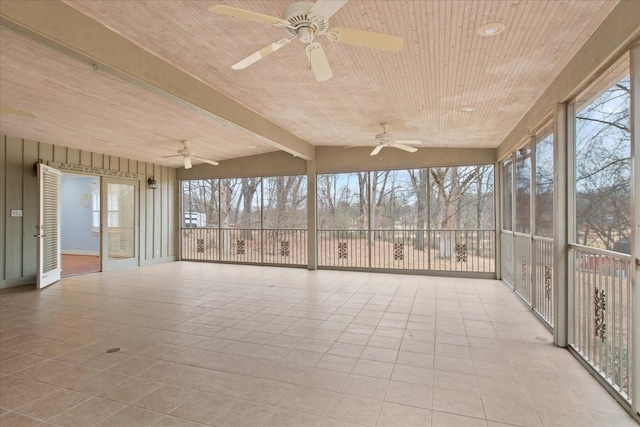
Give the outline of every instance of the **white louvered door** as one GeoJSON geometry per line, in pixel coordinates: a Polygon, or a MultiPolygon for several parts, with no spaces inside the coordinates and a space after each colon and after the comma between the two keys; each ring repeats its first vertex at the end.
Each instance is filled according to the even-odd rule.
{"type": "Polygon", "coordinates": [[[39,207],[37,231],[38,247],[38,262],[37,287],[41,289],[60,280],[61,270],[60,239],[61,235],[60,224],[60,190],[61,174],[58,170],[38,162],[39,196],[39,207]]]}

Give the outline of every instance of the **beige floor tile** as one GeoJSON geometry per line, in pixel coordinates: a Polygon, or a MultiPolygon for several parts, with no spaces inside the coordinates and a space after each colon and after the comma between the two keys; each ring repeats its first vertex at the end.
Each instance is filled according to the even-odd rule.
{"type": "Polygon", "coordinates": [[[47,420],[57,415],[74,406],[90,399],[90,395],[85,394],[63,389],[55,392],[21,407],[15,411],[36,418],[47,420]]]}
{"type": "Polygon", "coordinates": [[[394,364],[392,363],[380,362],[363,359],[359,359],[350,373],[354,374],[367,376],[386,379],[390,379],[394,368],[394,364]]]}
{"type": "Polygon", "coordinates": [[[242,399],[273,406],[278,406],[296,389],[295,385],[269,380],[260,380],[258,384],[247,393],[242,396],[242,399]]]}
{"type": "Polygon", "coordinates": [[[419,340],[411,338],[403,338],[400,350],[414,353],[435,354],[435,341],[427,341],[419,340]]]}
{"type": "Polygon", "coordinates": [[[153,425],[153,427],[200,427],[208,425],[204,424],[185,419],[171,416],[165,416],[162,418],[153,425]]]}
{"type": "Polygon", "coordinates": [[[392,374],[391,380],[415,384],[428,385],[432,385],[434,382],[434,373],[433,369],[404,365],[396,364],[392,374]]]}
{"type": "Polygon", "coordinates": [[[299,386],[285,399],[281,406],[288,409],[320,416],[324,416],[336,397],[336,393],[334,392],[307,387],[299,386]]]}
{"type": "Polygon", "coordinates": [[[265,426],[268,427],[310,427],[319,426],[323,420],[323,418],[318,416],[289,410],[280,408],[274,413],[265,426]]]}
{"type": "Polygon", "coordinates": [[[435,387],[433,390],[433,410],[443,412],[483,419],[485,417],[482,400],[478,393],[467,393],[456,390],[444,389],[435,387]]]}
{"type": "MultiPolygon", "coordinates": [[[[636,425],[626,413],[568,352],[534,337],[551,335],[500,281],[326,271],[182,262],[66,279],[47,289],[47,299],[63,308],[65,313],[42,312],[33,290],[18,295],[2,292],[2,328],[0,332],[0,417],[17,416],[16,409],[77,423],[85,415],[71,411],[90,402],[106,402],[95,410],[107,417],[117,424],[120,416],[153,413],[154,419],[169,411],[156,425],[172,426],[210,424],[239,398],[249,412],[268,414],[257,422],[277,424],[315,419],[296,414],[324,417],[323,426],[343,426],[393,422],[395,412],[424,415],[433,409],[433,425],[484,425],[479,413],[478,398],[482,399],[487,427],[571,423],[619,426],[636,425]],[[139,408],[126,410],[115,401],[90,398],[73,406],[76,396],[107,394],[111,388],[112,397],[139,408]],[[123,347],[121,353],[105,354],[110,347],[123,347]],[[138,283],[136,287],[122,286],[124,279],[138,283]]],[[[229,424],[230,412],[220,419],[229,424]]]]}
{"type": "Polygon", "coordinates": [[[140,378],[131,378],[108,389],[100,395],[100,397],[123,403],[130,404],[134,402],[162,386],[162,384],[154,381],[151,381],[140,378]]]}
{"type": "Polygon", "coordinates": [[[236,400],[225,408],[223,412],[215,418],[212,424],[218,427],[243,427],[248,426],[264,425],[276,411],[276,407],[259,404],[251,402],[236,400]]]}
{"type": "MultiPolygon", "coordinates": [[[[458,345],[438,342],[436,336],[435,353],[437,355],[441,355],[451,357],[466,359],[471,359],[471,355],[470,348],[465,345],[458,345]]],[[[466,336],[462,338],[466,338],[466,336]]]]}
{"type": "Polygon", "coordinates": [[[0,382],[0,401],[3,408],[11,410],[23,406],[48,395],[61,389],[59,387],[15,377],[9,376],[4,376],[0,382]]]}
{"type": "Polygon", "coordinates": [[[55,424],[72,427],[84,427],[96,425],[110,416],[126,407],[126,405],[110,400],[95,397],[87,401],[69,409],[52,418],[50,421],[55,424]]]}
{"type": "Polygon", "coordinates": [[[365,347],[364,345],[335,342],[332,346],[326,353],[342,356],[359,358],[362,353],[365,347]]]}
{"type": "Polygon", "coordinates": [[[563,408],[555,406],[536,406],[537,412],[545,427],[593,427],[600,426],[600,424],[584,407],[572,408],[563,408]]]}
{"type": "Polygon", "coordinates": [[[8,427],[30,427],[41,426],[45,423],[43,421],[33,418],[14,412],[8,412],[0,415],[0,425],[8,427]]]}
{"type": "Polygon", "coordinates": [[[394,349],[390,349],[377,347],[366,346],[361,353],[360,358],[375,361],[391,363],[395,363],[398,356],[398,350],[394,349]]]}
{"type": "Polygon", "coordinates": [[[163,417],[162,414],[135,407],[129,406],[104,420],[97,425],[100,427],[116,427],[129,426],[144,427],[153,425],[163,417]]]}
{"type": "Polygon", "coordinates": [[[448,356],[436,355],[435,358],[435,370],[458,373],[473,375],[475,375],[475,368],[472,360],[449,357],[448,356]]]}
{"type": "Polygon", "coordinates": [[[312,368],[307,372],[305,376],[298,381],[297,384],[329,391],[340,391],[349,376],[347,373],[316,368],[312,368]]]}
{"type": "Polygon", "coordinates": [[[542,424],[535,409],[528,401],[493,397],[483,395],[482,400],[485,412],[485,416],[487,420],[529,427],[541,426],[542,424]]]}
{"type": "Polygon", "coordinates": [[[342,356],[331,354],[326,354],[316,363],[315,367],[323,369],[332,370],[349,373],[351,372],[356,363],[357,363],[358,359],[353,357],[342,356]]]}
{"type": "Polygon", "coordinates": [[[389,381],[385,379],[364,376],[351,374],[346,381],[341,391],[342,394],[346,394],[380,400],[384,399],[389,381]]]}
{"type": "Polygon", "coordinates": [[[427,427],[431,425],[431,411],[429,410],[388,402],[384,402],[376,425],[379,427],[427,427]]]}
{"type": "Polygon", "coordinates": [[[408,383],[394,381],[390,381],[385,398],[385,401],[427,409],[432,409],[433,393],[433,386],[429,385],[412,384],[408,383]]]}
{"type": "Polygon", "coordinates": [[[292,351],[290,349],[283,347],[278,347],[270,345],[264,345],[251,355],[252,358],[262,359],[276,362],[280,361],[292,351]]]}
{"type": "Polygon", "coordinates": [[[396,363],[401,365],[405,365],[432,369],[434,364],[434,356],[430,354],[419,353],[415,353],[401,350],[399,351],[396,363]]]}
{"type": "Polygon", "coordinates": [[[440,371],[434,371],[434,383],[435,387],[452,390],[456,390],[471,393],[479,393],[478,382],[478,377],[471,375],[452,372],[440,371]]]}
{"type": "Polygon", "coordinates": [[[88,376],[70,386],[69,389],[96,396],[104,392],[108,389],[125,381],[131,377],[108,371],[103,371],[90,376],[88,376]]]}
{"type": "Polygon", "coordinates": [[[484,419],[472,418],[464,416],[447,413],[439,412],[434,409],[432,419],[432,427],[487,427],[487,421],[484,419]]]}
{"type": "Polygon", "coordinates": [[[164,414],[169,414],[180,405],[197,393],[195,390],[172,386],[166,384],[147,394],[135,402],[135,405],[139,407],[164,414]]]}
{"type": "Polygon", "coordinates": [[[369,339],[368,346],[385,348],[394,350],[398,350],[400,347],[402,339],[399,337],[394,337],[378,336],[374,335],[369,339]]]}
{"type": "Polygon", "coordinates": [[[495,378],[479,377],[477,379],[480,392],[482,396],[487,396],[499,398],[516,399],[528,401],[531,399],[520,381],[496,379],[495,378]]]}
{"type": "Polygon", "coordinates": [[[336,397],[327,414],[327,417],[351,423],[367,426],[374,426],[377,420],[382,405],[382,401],[369,399],[355,396],[338,394],[336,397]]]}
{"type": "Polygon", "coordinates": [[[170,415],[181,418],[183,418],[205,424],[209,424],[229,406],[233,403],[235,399],[225,396],[218,395],[210,393],[198,392],[197,394],[188,399],[171,412],[170,415]]]}
{"type": "Polygon", "coordinates": [[[307,366],[296,365],[288,363],[280,362],[275,365],[271,371],[263,373],[264,378],[291,384],[300,384],[304,377],[307,375],[311,368],[307,366]]]}
{"type": "Polygon", "coordinates": [[[315,365],[322,357],[323,353],[318,352],[314,351],[302,350],[297,348],[292,350],[289,354],[282,359],[282,362],[311,367],[315,365]]]}
{"type": "Polygon", "coordinates": [[[474,368],[478,377],[487,377],[508,380],[519,380],[519,376],[511,363],[509,362],[498,363],[485,361],[478,361],[474,360],[473,363],[474,368]]]}
{"type": "Polygon", "coordinates": [[[47,360],[47,359],[29,354],[23,354],[6,360],[4,359],[0,365],[0,372],[7,374],[10,374],[15,372],[43,362],[47,360]]]}

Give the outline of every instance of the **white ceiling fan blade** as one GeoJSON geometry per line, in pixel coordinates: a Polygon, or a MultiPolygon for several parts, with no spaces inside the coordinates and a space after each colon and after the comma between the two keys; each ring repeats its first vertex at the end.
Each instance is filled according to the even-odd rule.
{"type": "Polygon", "coordinates": [[[412,153],[416,152],[417,150],[417,148],[416,148],[399,143],[397,141],[391,144],[390,145],[390,146],[412,153]]]}
{"type": "Polygon", "coordinates": [[[37,117],[34,113],[18,109],[13,107],[7,106],[0,106],[0,113],[4,113],[16,115],[21,116],[26,118],[30,118],[34,119],[37,117]]]}
{"type": "Polygon", "coordinates": [[[231,68],[235,70],[240,70],[245,68],[270,54],[290,43],[290,39],[283,39],[270,44],[235,64],[231,68]]]}
{"type": "Polygon", "coordinates": [[[176,154],[178,155],[162,156],[160,157],[163,158],[167,158],[165,159],[175,158],[184,157],[180,154],[176,154]]]}
{"type": "Polygon", "coordinates": [[[377,146],[376,146],[370,154],[370,156],[374,156],[378,154],[382,149],[385,146],[381,144],[377,146]]]}
{"type": "Polygon", "coordinates": [[[189,169],[192,168],[191,156],[183,156],[184,165],[185,169],[189,169]]]}
{"type": "Polygon", "coordinates": [[[328,19],[332,16],[342,7],[346,4],[348,0],[317,0],[315,4],[311,7],[310,11],[323,18],[328,19]]]}
{"type": "Polygon", "coordinates": [[[217,14],[236,17],[259,22],[286,27],[290,25],[289,22],[280,18],[270,16],[245,10],[223,5],[215,5],[209,7],[209,11],[217,14]]]}
{"type": "Polygon", "coordinates": [[[423,141],[417,140],[408,140],[398,139],[394,141],[397,143],[408,145],[419,145],[423,144],[423,141]]]}
{"type": "Polygon", "coordinates": [[[331,69],[323,49],[321,45],[315,41],[306,46],[305,51],[310,62],[311,69],[314,73],[318,82],[329,80],[333,75],[331,69]]]}
{"type": "Polygon", "coordinates": [[[333,28],[328,31],[327,35],[330,40],[332,40],[354,45],[367,47],[380,50],[396,52],[402,48],[404,41],[402,37],[346,28],[333,28]]]}
{"type": "Polygon", "coordinates": [[[191,156],[194,158],[200,161],[214,166],[218,166],[219,164],[218,162],[200,157],[198,156],[191,156]]]}

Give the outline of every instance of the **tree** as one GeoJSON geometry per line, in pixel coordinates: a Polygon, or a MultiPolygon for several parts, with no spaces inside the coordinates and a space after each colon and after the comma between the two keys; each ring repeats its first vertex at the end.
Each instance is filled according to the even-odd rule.
{"type": "Polygon", "coordinates": [[[616,242],[630,239],[631,227],[631,188],[630,135],[630,81],[628,76],[606,90],[593,101],[580,110],[576,116],[576,197],[577,229],[579,242],[585,245],[601,247],[609,250],[620,249],[616,242]]]}

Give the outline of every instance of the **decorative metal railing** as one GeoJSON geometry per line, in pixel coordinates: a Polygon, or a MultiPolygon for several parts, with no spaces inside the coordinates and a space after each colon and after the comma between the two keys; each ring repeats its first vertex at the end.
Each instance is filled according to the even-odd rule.
{"type": "Polygon", "coordinates": [[[571,345],[626,401],[631,402],[632,378],[632,322],[631,256],[577,245],[570,245],[570,260],[573,273],[572,297],[573,311],[571,345]]]}
{"type": "Polygon", "coordinates": [[[534,268],[532,283],[533,281],[533,308],[536,312],[549,326],[553,326],[553,311],[554,291],[555,287],[553,279],[553,239],[535,236],[533,238],[533,250],[534,268]]]}
{"type": "MultiPolygon", "coordinates": [[[[451,271],[488,273],[495,272],[495,234],[493,230],[422,230],[352,230],[324,229],[318,231],[318,252],[319,266],[371,269],[421,270],[451,271]]],[[[182,260],[220,261],[259,264],[294,265],[307,265],[307,231],[299,229],[182,228],[182,260]]]]}
{"type": "Polygon", "coordinates": [[[382,269],[449,271],[495,273],[495,234],[493,230],[411,230],[407,229],[381,230],[361,230],[323,229],[318,231],[318,266],[382,269]]]}
{"type": "Polygon", "coordinates": [[[187,260],[220,261],[259,264],[296,265],[307,265],[307,231],[302,229],[247,229],[225,228],[182,228],[182,259],[187,260]]]}
{"type": "Polygon", "coordinates": [[[514,253],[515,257],[514,276],[514,289],[530,307],[531,306],[532,298],[531,271],[531,236],[527,234],[514,233],[514,253]]]}
{"type": "Polygon", "coordinates": [[[502,230],[500,235],[501,249],[501,270],[502,278],[509,286],[514,287],[514,273],[513,268],[514,252],[513,233],[512,231],[502,230]]]}

